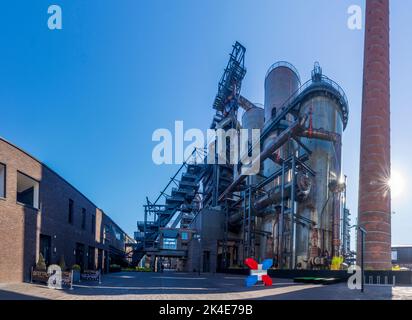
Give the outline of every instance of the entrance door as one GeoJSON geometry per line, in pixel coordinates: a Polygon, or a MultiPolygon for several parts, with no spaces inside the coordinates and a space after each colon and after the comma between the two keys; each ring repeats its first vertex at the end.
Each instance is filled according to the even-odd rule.
{"type": "Polygon", "coordinates": [[[203,272],[210,272],[210,251],[204,251],[203,254],[203,272]]]}
{"type": "Polygon", "coordinates": [[[40,237],[40,252],[45,260],[46,266],[50,265],[51,259],[51,237],[46,235],[41,234],[40,237]]]}
{"type": "Polygon", "coordinates": [[[95,261],[95,248],[90,246],[89,245],[88,252],[88,269],[91,270],[95,270],[96,266],[95,261]]]}
{"type": "Polygon", "coordinates": [[[98,270],[102,270],[103,272],[103,253],[102,249],[98,249],[98,270]]]}
{"type": "Polygon", "coordinates": [[[84,245],[80,243],[76,243],[76,264],[78,264],[81,268],[83,271],[84,267],[84,245]]]}

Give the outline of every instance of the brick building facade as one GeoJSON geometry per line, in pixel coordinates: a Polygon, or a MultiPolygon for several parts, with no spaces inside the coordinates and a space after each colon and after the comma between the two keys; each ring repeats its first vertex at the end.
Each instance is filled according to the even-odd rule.
{"type": "Polygon", "coordinates": [[[100,269],[107,270],[110,263],[124,263],[125,244],[132,239],[100,209],[69,183],[45,165],[14,145],[0,138],[0,282],[13,282],[28,281],[30,277],[30,270],[37,263],[40,251],[48,264],[57,264],[63,255],[68,268],[77,263],[84,269],[100,269]]]}

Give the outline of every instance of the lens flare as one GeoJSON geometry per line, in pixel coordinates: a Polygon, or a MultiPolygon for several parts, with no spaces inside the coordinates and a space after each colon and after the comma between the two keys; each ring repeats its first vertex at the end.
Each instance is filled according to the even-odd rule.
{"type": "Polygon", "coordinates": [[[388,186],[390,189],[392,198],[397,198],[403,194],[405,187],[405,181],[403,175],[398,172],[394,170],[392,170],[391,177],[388,181],[388,186]]]}

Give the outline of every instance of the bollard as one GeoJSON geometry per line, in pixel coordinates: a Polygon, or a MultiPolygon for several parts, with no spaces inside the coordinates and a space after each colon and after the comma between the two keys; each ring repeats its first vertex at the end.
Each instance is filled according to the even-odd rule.
{"type": "Polygon", "coordinates": [[[70,285],[70,290],[73,290],[73,270],[71,270],[71,274],[70,285]]]}

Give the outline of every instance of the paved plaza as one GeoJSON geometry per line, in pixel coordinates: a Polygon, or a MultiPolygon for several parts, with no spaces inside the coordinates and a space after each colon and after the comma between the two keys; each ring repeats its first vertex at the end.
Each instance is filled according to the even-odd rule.
{"type": "Polygon", "coordinates": [[[374,299],[384,300],[393,299],[412,299],[412,287],[366,286],[365,293],[348,289],[345,283],[329,285],[295,284],[291,279],[274,279],[272,288],[260,286],[249,288],[244,287],[244,276],[225,274],[203,274],[168,272],[160,273],[133,272],[123,272],[104,275],[101,285],[95,282],[84,282],[74,285],[73,290],[53,290],[41,285],[25,283],[11,284],[0,284],[0,299],[42,299],[65,300],[99,300],[104,299],[117,300],[121,299],[134,300],[236,300],[248,299],[269,300],[351,300],[374,299]]]}

